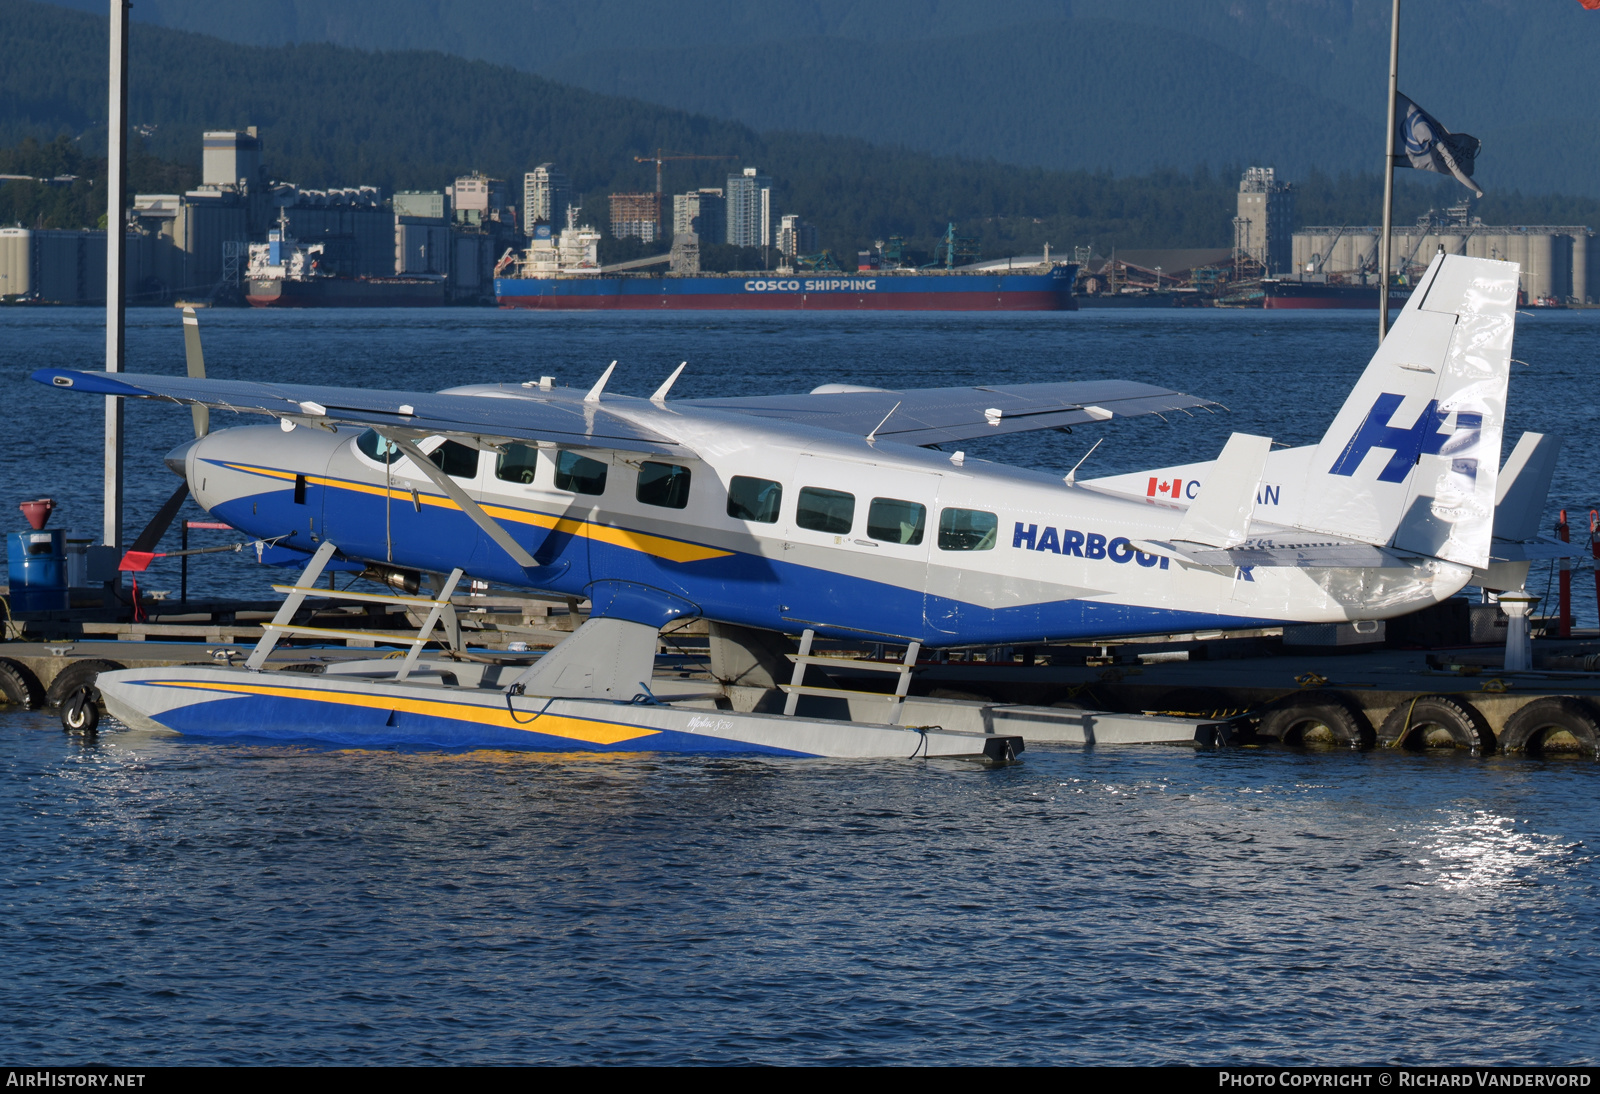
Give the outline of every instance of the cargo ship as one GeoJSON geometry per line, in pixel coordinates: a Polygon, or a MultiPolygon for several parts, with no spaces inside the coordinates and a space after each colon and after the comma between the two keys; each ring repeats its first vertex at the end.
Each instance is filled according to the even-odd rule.
{"type": "Polygon", "coordinates": [[[697,262],[683,260],[692,251],[679,244],[672,255],[646,261],[674,266],[672,272],[652,273],[602,268],[597,257],[600,234],[591,228],[567,227],[555,238],[541,224],[530,248],[519,258],[507,256],[495,272],[495,297],[501,307],[553,310],[622,309],[693,310],[909,310],[976,311],[1075,310],[1073,291],[1078,265],[1047,261],[1027,267],[1010,267],[1003,262],[951,269],[859,269],[853,272],[823,270],[699,273],[697,262]]]}
{"type": "MultiPolygon", "coordinates": [[[[1266,278],[1259,282],[1262,295],[1261,304],[1263,308],[1277,310],[1326,309],[1377,309],[1379,305],[1379,290],[1377,285],[1344,284],[1307,280],[1266,278]]],[[[1409,298],[1410,286],[1391,286],[1389,300],[1391,312],[1400,310],[1409,298]]]]}
{"type": "Polygon", "coordinates": [[[270,230],[268,243],[249,245],[249,260],[244,279],[245,301],[253,307],[403,307],[440,306],[446,302],[446,289],[443,277],[420,276],[390,277],[352,277],[338,272],[325,243],[298,244],[283,227],[270,230]]]}

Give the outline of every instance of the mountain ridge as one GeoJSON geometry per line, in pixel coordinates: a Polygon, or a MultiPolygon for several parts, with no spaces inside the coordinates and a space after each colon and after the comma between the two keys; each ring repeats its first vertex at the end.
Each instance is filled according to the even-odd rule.
{"type": "MultiPolygon", "coordinates": [[[[944,61],[968,46],[965,64],[981,72],[1005,73],[1019,26],[1045,27],[1024,44],[1037,52],[1046,41],[1070,44],[1084,23],[1113,23],[1122,28],[1116,65],[1093,50],[1056,49],[1052,72],[1069,100],[1062,108],[1035,95],[1035,117],[1021,125],[1001,79],[965,79],[943,90],[937,105],[953,130],[969,134],[961,152],[1026,165],[1136,173],[1158,164],[1265,162],[1275,155],[1289,172],[1376,170],[1381,140],[1390,4],[1385,0],[1118,0],[1014,0],[1003,6],[976,0],[797,0],[778,6],[743,0],[543,0],[517,5],[479,0],[349,0],[331,6],[315,0],[141,0],[133,17],[248,42],[324,40],[364,48],[429,48],[517,67],[592,90],[742,121],[758,129],[806,129],[948,153],[935,127],[918,143],[904,140],[903,108],[881,111],[846,94],[824,95],[796,111],[795,99],[813,94],[801,80],[723,80],[723,102],[696,89],[716,81],[731,57],[743,71],[761,72],[760,58],[769,58],[777,71],[809,65],[863,86],[936,80],[944,61]],[[1199,116],[1220,86],[1230,103],[1197,123],[1164,125],[1160,153],[1102,138],[1120,131],[1135,134],[1170,111],[1199,116]],[[1252,106],[1247,92],[1271,75],[1274,90],[1252,106]],[[1122,96],[1092,95],[1098,83],[1116,84],[1122,96]],[[986,120],[1007,118],[984,146],[986,120]],[[1102,117],[1081,120],[1084,94],[1102,117]],[[1205,49],[1185,57],[1184,43],[1202,43],[1205,49]]],[[[1402,29],[1402,89],[1451,127],[1483,138],[1482,181],[1491,188],[1600,194],[1600,101],[1590,75],[1600,39],[1600,14],[1586,13],[1573,1],[1530,5],[1520,0],[1407,0],[1402,29]]],[[[55,0],[98,12],[103,0],[55,0]]]]}

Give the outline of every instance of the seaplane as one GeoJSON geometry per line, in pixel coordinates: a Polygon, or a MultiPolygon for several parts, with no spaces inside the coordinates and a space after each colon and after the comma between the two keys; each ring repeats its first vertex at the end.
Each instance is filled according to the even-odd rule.
{"type": "Polygon", "coordinates": [[[798,395],[672,399],[681,364],[648,399],[608,393],[615,362],[586,390],[542,378],[415,392],[207,378],[192,314],[187,377],[42,369],[32,379],[74,393],[167,401],[192,407],[197,435],[165,460],[184,482],[123,565],[144,563],[185,496],[262,544],[262,559],[304,566],[264,639],[243,664],[107,672],[96,683],[107,710],[126,723],[198,734],[563,750],[767,752],[794,755],[994,755],[994,745],[948,730],[807,715],[802,702],[828,690],[805,683],[813,638],[852,639],[900,649],[899,698],[920,651],[1391,618],[1449,598],[1471,583],[1514,590],[1524,582],[1557,449],[1555,439],[1525,434],[1502,471],[1500,459],[1518,286],[1516,264],[1439,254],[1316,445],[1276,449],[1269,437],[1233,433],[1214,460],[1099,478],[1044,473],[966,457],[962,443],[1024,431],[1096,426],[1130,416],[1223,410],[1207,399],[1116,378],[895,391],[833,382],[798,395]],[[430,581],[431,596],[368,595],[371,600],[416,600],[434,627],[463,577],[590,602],[589,618],[550,652],[521,666],[421,658],[421,640],[403,657],[315,675],[269,671],[269,655],[329,568],[365,574],[409,592],[430,581]],[[712,661],[778,685],[767,709],[672,701],[651,688],[659,632],[675,621],[699,618],[710,624],[712,661]],[[272,421],[211,431],[209,414],[260,415],[272,421]]]}

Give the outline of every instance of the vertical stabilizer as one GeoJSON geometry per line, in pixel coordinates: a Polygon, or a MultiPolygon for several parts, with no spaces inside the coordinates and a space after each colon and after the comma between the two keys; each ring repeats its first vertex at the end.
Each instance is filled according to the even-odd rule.
{"type": "Polygon", "coordinates": [[[1517,264],[1442,254],[1434,260],[1311,458],[1296,526],[1473,566],[1488,564],[1518,284],[1517,264]]]}

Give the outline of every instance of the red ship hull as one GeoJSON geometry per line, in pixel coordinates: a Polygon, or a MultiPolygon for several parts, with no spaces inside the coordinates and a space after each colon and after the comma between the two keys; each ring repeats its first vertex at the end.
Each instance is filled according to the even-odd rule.
{"type": "Polygon", "coordinates": [[[840,294],[776,294],[760,297],[738,294],[656,295],[615,294],[586,296],[503,296],[498,299],[501,307],[547,310],[797,310],[830,311],[867,310],[955,311],[1046,311],[1073,310],[1073,304],[1064,305],[1055,292],[1010,293],[964,292],[952,293],[840,294]]]}

